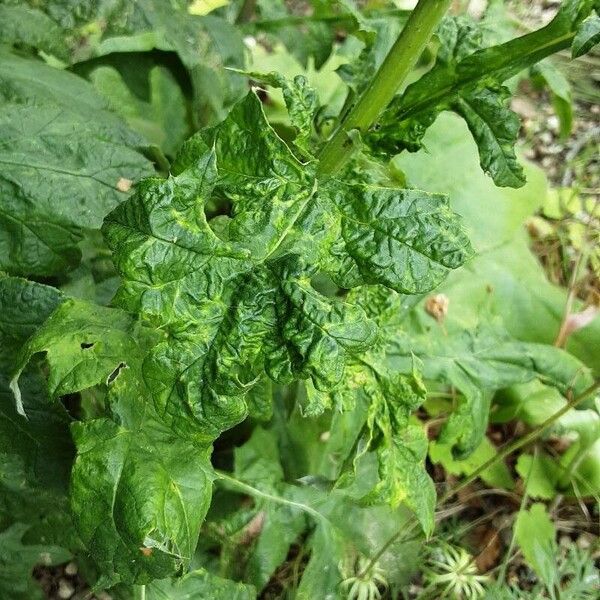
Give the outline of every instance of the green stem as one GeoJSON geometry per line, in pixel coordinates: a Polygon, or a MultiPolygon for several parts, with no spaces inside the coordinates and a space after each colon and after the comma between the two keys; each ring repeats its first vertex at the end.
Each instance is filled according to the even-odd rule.
{"type": "Polygon", "coordinates": [[[377,72],[362,95],[319,154],[319,174],[328,176],[337,172],[349,158],[352,151],[352,143],[349,135],[354,129],[363,132],[373,125],[380,114],[391,101],[416,63],[447,10],[451,0],[420,0],[410,16],[405,26],[377,72]]]}
{"type": "Polygon", "coordinates": [[[325,516],[306,504],[294,501],[262,491],[222,471],[215,470],[217,478],[246,493],[251,496],[261,498],[273,502],[293,507],[309,514],[318,520],[327,520],[325,516]]]}
{"type": "Polygon", "coordinates": [[[146,596],[146,586],[144,585],[137,586],[137,585],[133,587],[133,594],[134,600],[145,600],[146,596]]]}
{"type": "MultiPolygon", "coordinates": [[[[444,503],[475,480],[486,470],[497,462],[503,460],[517,450],[531,443],[541,436],[544,431],[569,411],[581,403],[600,388],[600,380],[598,380],[579,395],[567,402],[561,409],[554,413],[536,428],[523,437],[505,446],[491,458],[481,465],[464,480],[452,488],[437,501],[438,505],[444,503]]],[[[402,530],[395,532],[372,557],[364,572],[368,572],[394,543],[412,532],[416,524],[416,519],[413,517],[411,522],[407,523],[402,530]]]]}

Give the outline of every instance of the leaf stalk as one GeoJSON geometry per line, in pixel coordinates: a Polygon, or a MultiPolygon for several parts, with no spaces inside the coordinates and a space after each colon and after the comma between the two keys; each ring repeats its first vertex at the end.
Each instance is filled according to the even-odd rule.
{"type": "Polygon", "coordinates": [[[364,132],[370,128],[398,91],[415,65],[450,5],[451,0],[420,0],[410,15],[406,24],[380,67],[364,92],[320,152],[318,172],[321,176],[331,176],[341,169],[350,157],[353,147],[350,135],[352,131],[364,132]]]}

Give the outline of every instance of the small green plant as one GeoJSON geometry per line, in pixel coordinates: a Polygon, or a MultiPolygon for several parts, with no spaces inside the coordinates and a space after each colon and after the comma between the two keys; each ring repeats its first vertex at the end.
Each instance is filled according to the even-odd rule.
{"type": "Polygon", "coordinates": [[[485,584],[489,582],[489,577],[479,574],[473,558],[464,548],[453,546],[449,544],[443,544],[432,549],[429,554],[426,565],[423,571],[424,578],[428,585],[425,594],[430,593],[437,598],[476,599],[485,597],[485,584]]]}

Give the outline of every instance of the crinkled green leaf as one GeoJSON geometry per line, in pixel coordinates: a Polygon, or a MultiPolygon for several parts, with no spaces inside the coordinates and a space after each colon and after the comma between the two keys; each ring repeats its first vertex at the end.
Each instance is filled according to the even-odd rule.
{"type": "Polygon", "coordinates": [[[325,186],[320,197],[331,202],[333,209],[339,213],[338,227],[331,232],[333,242],[326,260],[330,261],[329,272],[342,287],[353,287],[359,283],[380,283],[401,293],[413,294],[425,292],[437,286],[449,270],[460,266],[471,256],[472,250],[458,216],[450,210],[446,197],[417,190],[404,190],[332,181],[325,186]]]}
{"type": "MultiPolygon", "coordinates": [[[[116,302],[170,333],[169,339],[156,347],[151,357],[155,396],[166,406],[176,383],[183,386],[193,412],[208,426],[213,418],[235,422],[245,416],[244,394],[255,384],[263,368],[277,381],[311,377],[319,390],[337,386],[343,379],[344,365],[352,355],[367,348],[375,339],[375,327],[360,308],[321,296],[309,283],[319,264],[308,265],[299,253],[329,261],[336,220],[347,236],[347,249],[370,281],[380,281],[419,290],[428,289],[439,281],[445,268],[458,266],[466,257],[468,244],[455,217],[443,208],[443,197],[387,188],[347,186],[348,193],[329,198],[336,184],[327,184],[321,198],[311,170],[300,164],[267,124],[258,99],[251,92],[220,126],[202,131],[187,143],[175,165],[176,175],[166,180],[147,180],[141,184],[135,197],[108,216],[104,231],[124,279],[116,302]],[[232,215],[208,221],[201,206],[215,198],[225,198],[232,204],[232,215]],[[432,261],[423,254],[431,255],[441,263],[433,277],[426,272],[432,261]]],[[[215,432],[223,430],[224,423],[213,422],[215,432]]]]}
{"type": "Polygon", "coordinates": [[[572,42],[572,57],[574,58],[579,57],[588,52],[596,45],[600,42],[600,16],[592,16],[583,22],[572,42]]]}
{"type": "Polygon", "coordinates": [[[296,136],[293,143],[304,155],[309,156],[313,155],[310,145],[313,127],[313,120],[319,105],[318,99],[315,90],[309,86],[306,77],[298,74],[291,82],[276,72],[265,73],[245,72],[247,76],[256,81],[263,82],[272,87],[281,88],[291,124],[296,129],[296,136]]]}
{"type": "Polygon", "coordinates": [[[63,303],[29,341],[24,350],[20,370],[34,353],[46,351],[50,385],[53,395],[77,392],[97,384],[107,386],[109,411],[106,417],[75,423],[72,428],[77,448],[77,455],[71,477],[71,503],[78,532],[87,550],[110,582],[146,582],[171,575],[188,565],[196,544],[201,523],[210,503],[212,472],[209,460],[211,449],[201,428],[195,423],[182,404],[172,407],[173,414],[165,415],[153,402],[141,361],[155,342],[155,336],[141,330],[130,316],[120,310],[99,307],[71,299],[63,303]]]}
{"type": "Polygon", "coordinates": [[[467,123],[479,149],[482,170],[491,176],[495,183],[500,186],[519,187],[525,183],[523,171],[517,160],[514,147],[517,140],[520,127],[520,121],[517,115],[506,106],[510,93],[507,88],[502,87],[497,90],[488,88],[475,93],[458,96],[453,106],[454,110],[464,118],[467,123]]]}

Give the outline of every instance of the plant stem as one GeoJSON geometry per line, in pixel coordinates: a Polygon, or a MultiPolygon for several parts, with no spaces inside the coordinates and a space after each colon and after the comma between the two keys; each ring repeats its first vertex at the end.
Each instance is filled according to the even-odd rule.
{"type": "Polygon", "coordinates": [[[134,600],[145,600],[146,596],[146,587],[145,585],[141,585],[137,586],[137,585],[133,587],[133,592],[134,600]]]}
{"type": "MultiPolygon", "coordinates": [[[[525,436],[505,446],[491,458],[481,465],[464,480],[452,488],[437,501],[438,505],[444,503],[475,480],[484,471],[497,462],[504,459],[517,450],[533,442],[551,425],[570,410],[582,402],[600,388],[600,380],[598,380],[579,395],[568,401],[561,409],[554,413],[536,428],[525,436]]],[[[364,572],[368,572],[394,543],[413,531],[416,525],[416,520],[413,516],[413,520],[408,522],[403,529],[394,533],[372,557],[364,572]]]]}
{"type": "Polygon", "coordinates": [[[409,17],[405,26],[380,67],[364,92],[333,135],[320,152],[319,174],[329,176],[338,171],[349,158],[352,151],[352,143],[349,137],[350,131],[357,130],[363,132],[373,125],[382,111],[390,102],[416,63],[447,10],[451,0],[420,0],[409,17]]]}
{"type": "Polygon", "coordinates": [[[277,503],[289,506],[300,510],[309,514],[318,520],[323,520],[327,521],[326,517],[308,505],[268,493],[262,491],[220,470],[215,470],[218,479],[226,482],[251,496],[265,499],[277,503]]]}

